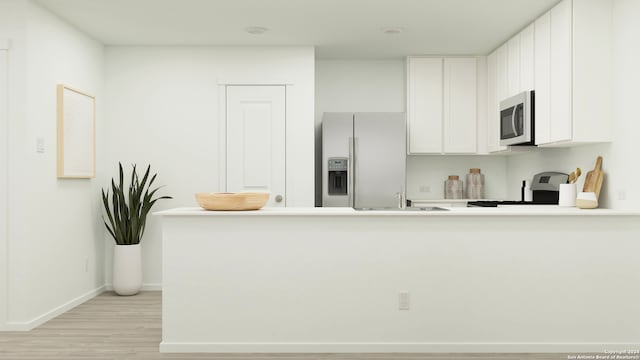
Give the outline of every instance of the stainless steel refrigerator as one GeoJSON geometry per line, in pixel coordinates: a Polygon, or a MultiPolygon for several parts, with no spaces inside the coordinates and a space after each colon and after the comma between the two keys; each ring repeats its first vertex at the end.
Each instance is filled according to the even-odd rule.
{"type": "Polygon", "coordinates": [[[406,161],[406,117],[404,113],[324,113],[322,120],[322,181],[323,207],[352,207],[358,209],[391,209],[404,208],[405,203],[406,161]]]}

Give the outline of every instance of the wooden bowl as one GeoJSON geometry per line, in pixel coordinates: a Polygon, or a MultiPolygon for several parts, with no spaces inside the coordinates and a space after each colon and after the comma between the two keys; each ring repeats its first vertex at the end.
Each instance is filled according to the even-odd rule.
{"type": "Polygon", "coordinates": [[[240,192],[236,193],[195,193],[196,200],[201,207],[207,210],[230,211],[256,210],[262,208],[268,200],[270,194],[266,192],[240,192]]]}

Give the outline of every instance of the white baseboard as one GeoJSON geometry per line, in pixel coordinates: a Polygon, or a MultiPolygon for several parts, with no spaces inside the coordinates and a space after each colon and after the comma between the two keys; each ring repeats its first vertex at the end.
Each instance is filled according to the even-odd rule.
{"type": "Polygon", "coordinates": [[[584,353],[599,353],[603,354],[607,351],[611,351],[623,349],[637,349],[639,344],[623,343],[180,343],[162,341],[159,347],[160,353],[198,353],[202,352],[217,353],[446,353],[452,352],[459,353],[573,353],[579,354],[584,353]]]}
{"type": "MultiPolygon", "coordinates": [[[[160,283],[146,283],[148,284],[143,284],[141,291],[162,291],[162,284],[160,283]]],[[[108,284],[106,285],[105,286],[105,290],[108,291],[113,291],[113,287],[112,284],[108,284]]]]}
{"type": "Polygon", "coordinates": [[[37,317],[29,321],[23,322],[9,322],[3,327],[2,331],[29,331],[54,318],[89,300],[105,291],[105,286],[101,286],[89,291],[72,300],[37,317]]]}

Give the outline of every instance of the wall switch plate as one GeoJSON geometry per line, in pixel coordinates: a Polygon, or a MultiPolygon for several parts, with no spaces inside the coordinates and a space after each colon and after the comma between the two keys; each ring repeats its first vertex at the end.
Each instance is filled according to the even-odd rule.
{"type": "Polygon", "coordinates": [[[398,296],[398,309],[401,310],[409,310],[410,308],[410,296],[409,292],[400,292],[398,296]]]}
{"type": "Polygon", "coordinates": [[[36,140],[36,153],[40,153],[41,154],[45,153],[45,141],[43,137],[37,137],[36,140]]]}
{"type": "Polygon", "coordinates": [[[431,191],[430,186],[428,185],[420,185],[419,187],[419,191],[425,193],[430,193],[431,191]]]}
{"type": "Polygon", "coordinates": [[[626,195],[626,191],[619,191],[618,194],[618,200],[624,201],[624,199],[625,201],[627,197],[626,195]]]}

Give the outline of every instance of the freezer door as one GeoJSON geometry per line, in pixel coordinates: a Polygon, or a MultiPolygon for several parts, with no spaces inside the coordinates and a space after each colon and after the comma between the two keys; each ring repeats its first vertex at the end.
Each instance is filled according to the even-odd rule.
{"type": "Polygon", "coordinates": [[[353,136],[353,113],[324,113],[322,119],[322,207],[352,207],[352,184],[350,180],[351,170],[350,172],[351,163],[349,158],[353,136]],[[346,168],[346,172],[341,168],[339,173],[333,173],[331,178],[329,172],[334,171],[337,164],[343,164],[346,168]],[[329,191],[331,188],[342,188],[347,187],[347,194],[340,191],[329,191]],[[344,184],[331,184],[330,181],[337,181],[344,182],[344,184]],[[330,165],[335,168],[330,169],[330,165]]]}
{"type": "Polygon", "coordinates": [[[353,163],[355,170],[354,177],[354,207],[360,209],[365,208],[397,208],[404,201],[406,172],[406,117],[404,113],[355,113],[354,118],[354,126],[353,163]]]}

